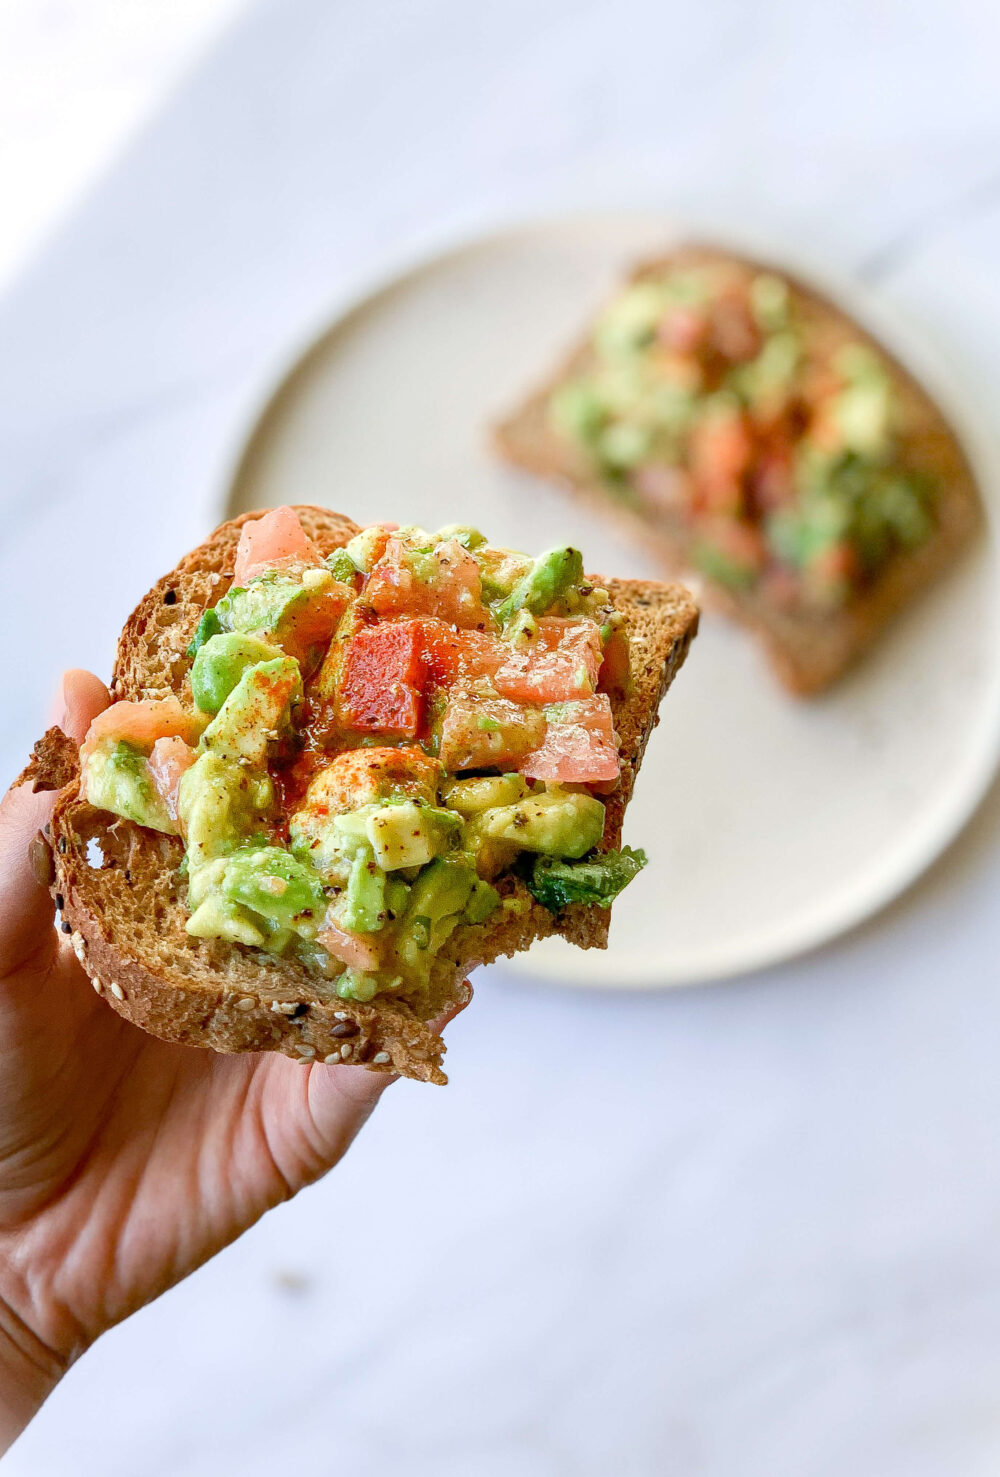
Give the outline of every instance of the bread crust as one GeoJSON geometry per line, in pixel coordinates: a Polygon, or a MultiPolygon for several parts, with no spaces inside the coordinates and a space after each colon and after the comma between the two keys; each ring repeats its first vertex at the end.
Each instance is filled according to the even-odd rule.
{"type": "MultiPolygon", "coordinates": [[[[836,613],[781,610],[757,590],[734,591],[699,575],[705,603],[750,628],[761,641],[781,682],[797,696],[815,695],[831,685],[859,659],[898,612],[954,562],[981,524],[981,507],[972,470],[956,436],[936,404],[898,360],[866,330],[815,289],[781,269],[779,274],[791,285],[808,338],[833,346],[848,339],[872,345],[888,364],[910,426],[900,451],[903,465],[936,478],[942,488],[936,532],[915,550],[899,552],[890,560],[872,586],[836,613]]],[[[500,456],[517,467],[557,483],[653,550],[673,574],[691,573],[692,532],[679,518],[655,517],[614,498],[585,457],[551,427],[547,408],[550,395],[559,385],[594,363],[589,337],[576,346],[551,378],[494,428],[493,441],[500,456]]],[[[629,280],[639,281],[673,267],[734,263],[754,271],[770,269],[765,265],[696,244],[637,266],[629,280]]]]}
{"type": "MultiPolygon", "coordinates": [[[[436,1083],[447,1081],[440,1064],[445,1045],[432,1023],[465,1004],[472,994],[465,977],[474,966],[527,948],[535,938],[559,932],[582,947],[606,947],[609,911],[576,905],[555,916],[535,902],[520,879],[506,877],[498,884],[506,906],[483,925],[459,927],[435,961],[426,1009],[418,1015],[406,1002],[382,995],[370,1003],[341,1000],[300,965],[217,940],[195,940],[186,933],[185,885],[176,872],[183,858],[183,842],[93,809],[81,794],[77,746],[55,727],[41,737],[19,782],[59,790],[50,825],[56,873],[51,894],[60,901],[73,948],[96,990],[121,1016],[164,1040],[226,1052],[274,1050],[304,1062],[349,1063],[436,1083]]],[[[188,644],[204,609],[216,602],[231,583],[240,527],[253,513],[226,522],[155,585],[128,619],[119,641],[111,688],[115,701],[190,694],[188,644]]],[[[684,588],[637,581],[603,581],[626,616],[633,639],[632,692],[612,701],[622,754],[622,784],[606,805],[605,845],[618,845],[624,811],[660,702],[698,630],[698,607],[684,588]]],[[[300,506],[296,510],[307,532],[325,555],[359,531],[350,520],[321,508],[300,506]]]]}

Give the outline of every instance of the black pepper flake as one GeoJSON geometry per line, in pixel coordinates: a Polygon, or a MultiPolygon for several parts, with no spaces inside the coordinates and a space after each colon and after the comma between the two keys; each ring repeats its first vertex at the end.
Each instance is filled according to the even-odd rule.
{"type": "Polygon", "coordinates": [[[176,590],[170,589],[164,593],[164,603],[167,605],[175,605],[177,598],[176,590]]]}
{"type": "Polygon", "coordinates": [[[60,924],[61,931],[65,934],[72,934],[72,925],[67,921],[60,924]]]}

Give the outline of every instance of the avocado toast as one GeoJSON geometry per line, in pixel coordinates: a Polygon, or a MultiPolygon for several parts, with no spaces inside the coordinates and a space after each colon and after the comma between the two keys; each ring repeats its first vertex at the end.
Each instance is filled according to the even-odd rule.
{"type": "Polygon", "coordinates": [[[51,823],[57,874],[53,889],[64,928],[95,988],[120,1014],[162,1038],[227,1051],[275,1049],[304,1061],[344,1062],[441,1083],[442,1042],[432,1024],[468,999],[467,972],[554,932],[583,947],[606,947],[610,902],[645,860],[619,845],[624,811],[661,700],[697,629],[697,607],[682,587],[585,577],[580,554],[567,546],[534,559],[492,546],[474,529],[365,528],[321,508],[299,507],[227,522],[150,591],[128,621],[118,644],[110,707],[94,722],[81,751],[55,728],[40,741],[22,780],[59,791],[51,823]]]}
{"type": "Polygon", "coordinates": [[[699,574],[707,602],[751,628],[761,640],[781,681],[803,696],[825,689],[857,660],[901,608],[952,562],[977,528],[981,514],[973,473],[951,428],[929,396],[877,342],[822,295],[790,277],[710,248],[691,246],[639,267],[599,314],[591,331],[550,379],[497,427],[495,441],[501,457],[528,471],[556,481],[635,532],[672,569],[699,574]]]}

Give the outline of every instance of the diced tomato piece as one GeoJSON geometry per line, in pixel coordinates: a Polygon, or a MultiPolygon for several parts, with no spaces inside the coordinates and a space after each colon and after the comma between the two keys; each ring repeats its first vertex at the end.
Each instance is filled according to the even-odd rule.
{"type": "Polygon", "coordinates": [[[678,304],[667,311],[657,327],[657,339],[667,348],[682,354],[690,354],[696,351],[704,344],[711,326],[709,317],[703,310],[690,306],[678,304]]]}
{"type": "Polygon", "coordinates": [[[243,525],[237,550],[234,573],[234,586],[244,586],[251,579],[267,570],[284,568],[293,565],[317,566],[323,562],[319,551],[306,534],[295,512],[290,507],[279,507],[243,525]]]}
{"type": "Polygon", "coordinates": [[[476,768],[516,768],[517,761],[539,746],[545,736],[545,719],[541,709],[521,707],[506,699],[459,688],[450,693],[441,731],[440,759],[446,770],[453,772],[476,768]]]}
{"type": "Polygon", "coordinates": [[[344,929],[329,917],[317,936],[317,940],[332,956],[351,968],[364,972],[376,972],[381,964],[378,935],[362,935],[344,929]]]}
{"type": "Polygon", "coordinates": [[[520,703],[546,703],[587,696],[594,692],[602,656],[600,632],[595,622],[585,618],[542,617],[538,621],[538,634],[521,647],[511,648],[506,660],[493,679],[497,691],[503,696],[520,703]]]}
{"type": "Polygon", "coordinates": [[[191,744],[197,744],[204,723],[173,697],[157,700],[119,701],[98,714],[91,724],[81,750],[83,759],[105,738],[126,742],[147,753],[151,752],[158,739],[176,736],[191,744]]]}
{"type": "Polygon", "coordinates": [[[631,680],[630,645],[628,636],[625,630],[619,627],[612,630],[604,646],[603,657],[599,675],[599,687],[602,692],[624,693],[628,692],[631,680]]]}
{"type": "Polygon", "coordinates": [[[498,638],[488,632],[476,630],[458,630],[441,620],[432,617],[421,620],[423,630],[426,679],[430,687],[449,687],[457,680],[464,678],[490,677],[504,662],[508,649],[498,638]]]}
{"type": "Polygon", "coordinates": [[[484,629],[493,626],[492,617],[483,604],[480,572],[478,562],[455,540],[446,541],[431,551],[419,553],[409,550],[400,539],[390,537],[383,555],[373,569],[366,585],[363,598],[381,617],[402,616],[435,616],[464,628],[477,627],[484,629]]]}
{"type": "Polygon", "coordinates": [[[617,736],[614,729],[610,700],[604,693],[587,699],[554,705],[546,710],[547,728],[543,744],[519,763],[516,768],[530,778],[569,784],[587,784],[599,789],[613,788],[620,778],[617,736]]]}
{"type": "Polygon", "coordinates": [[[735,411],[730,414],[717,413],[704,416],[692,429],[689,444],[689,461],[692,472],[699,481],[717,481],[726,482],[740,479],[748,469],[753,457],[753,440],[748,420],[742,413],[735,411]]]}
{"type": "Polygon", "coordinates": [[[178,820],[178,788],[183,775],[196,761],[196,751],[180,737],[173,736],[156,739],[148,763],[155,788],[162,799],[172,820],[178,820]]]}
{"type": "Polygon", "coordinates": [[[423,648],[424,640],[421,621],[411,620],[383,623],[361,627],[351,639],[344,652],[337,701],[338,718],[344,727],[360,732],[382,733],[411,738],[417,734],[422,719],[424,676],[423,648]]]}

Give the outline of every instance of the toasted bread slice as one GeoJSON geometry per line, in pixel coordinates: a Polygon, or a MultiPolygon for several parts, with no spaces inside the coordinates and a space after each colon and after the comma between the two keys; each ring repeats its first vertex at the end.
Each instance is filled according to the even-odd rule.
{"type": "MultiPolygon", "coordinates": [[[[183,856],[183,842],[92,808],[81,795],[75,744],[53,728],[38,743],[21,782],[59,791],[50,827],[57,871],[52,894],[61,898],[63,925],[94,987],[118,1013],[162,1039],[224,1051],[276,1050],[305,1061],[348,1062],[442,1084],[443,1041],[430,1024],[469,998],[466,976],[473,967],[525,949],[537,938],[557,932],[582,947],[607,947],[609,910],[575,904],[555,916],[535,901],[519,878],[504,876],[497,885],[503,896],[520,901],[480,925],[459,927],[435,961],[429,996],[419,1015],[403,1001],[378,995],[370,1004],[339,999],[300,964],[222,941],[194,939],[186,933],[185,885],[176,873],[183,856]]],[[[240,528],[250,514],[225,523],[149,592],[127,622],[119,642],[111,691],[115,699],[161,698],[175,693],[190,702],[188,644],[204,610],[218,601],[231,583],[240,528]]],[[[632,641],[632,692],[613,704],[622,762],[622,785],[607,801],[604,847],[618,846],[625,809],[662,696],[682,663],[697,629],[698,609],[685,588],[645,582],[602,580],[627,618],[632,641]]],[[[300,522],[324,555],[347,542],[359,529],[347,519],[318,507],[298,507],[300,522]]]]}
{"type": "MultiPolygon", "coordinates": [[[[847,341],[871,344],[888,364],[903,414],[910,428],[901,447],[900,466],[929,475],[940,486],[935,533],[916,549],[893,556],[870,587],[835,613],[781,609],[757,589],[733,590],[700,576],[706,603],[750,627],[763,642],[778,677],[796,695],[813,695],[830,685],[866,651],[893,616],[950,564],[975,531],[982,515],[973,473],[956,436],[935,403],[900,363],[873,337],[815,290],[781,272],[791,287],[807,340],[831,352],[847,341]]],[[[614,496],[583,453],[551,426],[548,410],[549,397],[560,384],[591,367],[595,358],[588,338],[574,350],[554,375],[494,430],[495,446],[504,459],[530,472],[559,483],[641,539],[644,548],[653,549],[673,573],[691,572],[692,531],[680,518],[651,514],[614,496]]],[[[636,268],[632,281],[658,275],[666,268],[733,262],[732,256],[705,247],[689,246],[636,268]]],[[[769,270],[763,263],[739,262],[752,271],[769,270]]]]}

